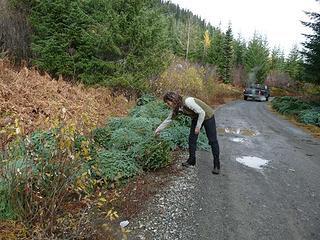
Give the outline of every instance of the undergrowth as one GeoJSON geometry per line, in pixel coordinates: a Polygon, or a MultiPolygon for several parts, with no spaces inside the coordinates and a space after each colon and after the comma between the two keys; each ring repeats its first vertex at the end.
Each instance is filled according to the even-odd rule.
{"type": "Polygon", "coordinates": [[[279,97],[275,98],[272,102],[272,107],[279,112],[286,115],[293,116],[299,121],[305,124],[309,124],[314,125],[320,127],[320,106],[319,102],[317,102],[309,100],[305,100],[297,97],[292,97],[287,96],[283,97],[279,97]]]}
{"type": "MultiPolygon", "coordinates": [[[[152,96],[144,96],[138,100],[137,105],[127,117],[121,117],[109,118],[103,127],[95,128],[88,134],[84,135],[84,130],[78,129],[76,124],[61,119],[53,122],[49,130],[37,130],[26,136],[22,135],[23,131],[17,122],[14,130],[15,140],[8,144],[0,154],[0,224],[12,222],[14,224],[20,223],[21,229],[14,236],[23,235],[27,238],[85,238],[97,234],[93,221],[94,215],[89,214],[89,209],[97,209],[96,213],[102,212],[103,206],[107,204],[107,199],[101,196],[101,189],[107,189],[117,183],[125,182],[145,171],[155,170],[168,165],[172,162],[171,152],[177,148],[186,149],[188,145],[188,139],[190,120],[182,115],[157,137],[154,133],[154,129],[169,115],[169,110],[162,101],[158,101],[152,96]],[[80,203],[82,209],[73,214],[65,207],[80,203]]],[[[202,149],[209,149],[206,138],[203,132],[199,136],[198,147],[202,149]]],[[[106,217],[115,219],[117,215],[112,209],[107,211],[106,217]]]]}

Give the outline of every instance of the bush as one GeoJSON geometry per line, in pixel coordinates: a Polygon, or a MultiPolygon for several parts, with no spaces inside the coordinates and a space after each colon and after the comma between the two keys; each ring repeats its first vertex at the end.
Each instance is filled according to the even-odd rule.
{"type": "Polygon", "coordinates": [[[97,158],[100,176],[103,179],[109,181],[116,181],[118,180],[132,177],[138,174],[141,170],[140,166],[128,155],[126,151],[112,150],[114,151],[103,151],[99,152],[97,158]]]}
{"type": "MultiPolygon", "coordinates": [[[[93,137],[102,149],[97,152],[97,158],[92,159],[101,171],[98,177],[108,181],[120,180],[123,178],[129,178],[137,174],[143,170],[153,170],[160,168],[169,164],[171,160],[170,152],[178,147],[184,149],[188,148],[188,140],[190,120],[188,117],[180,116],[173,122],[171,126],[161,133],[160,137],[155,136],[154,131],[162,121],[169,113],[169,109],[164,105],[162,101],[155,100],[153,96],[147,95],[140,98],[140,103],[130,113],[128,117],[114,118],[109,119],[105,127],[93,130],[93,137]]],[[[206,138],[204,134],[200,134],[198,144],[199,148],[209,150],[206,138]]]]}
{"type": "Polygon", "coordinates": [[[146,94],[142,96],[137,100],[137,106],[141,106],[146,104],[148,103],[156,100],[155,96],[148,94],[146,94]]]}
{"type": "Polygon", "coordinates": [[[314,108],[302,111],[298,114],[298,119],[302,122],[306,124],[310,124],[315,125],[319,127],[320,127],[320,107],[316,107],[314,108]]]}
{"type": "Polygon", "coordinates": [[[166,118],[170,111],[169,110],[163,102],[157,101],[153,101],[141,106],[137,106],[134,108],[132,110],[129,114],[129,116],[134,117],[139,117],[154,118],[158,118],[163,119],[161,118],[166,118]]]}
{"type": "Polygon", "coordinates": [[[14,219],[16,218],[16,214],[10,200],[11,199],[10,192],[10,187],[8,184],[5,180],[1,179],[0,182],[0,219],[3,220],[10,219],[14,219]]]}
{"type": "Polygon", "coordinates": [[[97,128],[93,130],[92,134],[94,141],[100,145],[102,147],[103,147],[107,148],[110,143],[111,133],[112,133],[110,129],[108,128],[97,128]]]}
{"type": "Polygon", "coordinates": [[[172,149],[170,142],[164,141],[158,138],[153,135],[149,135],[140,142],[132,147],[128,150],[128,154],[134,158],[144,170],[154,170],[160,168],[169,164],[171,160],[170,153],[172,149]]]}
{"type": "Polygon", "coordinates": [[[278,111],[283,114],[291,115],[295,115],[304,110],[311,108],[311,105],[296,98],[292,97],[289,97],[285,96],[287,97],[275,98],[272,102],[272,104],[274,108],[278,111]]]}
{"type": "MultiPolygon", "coordinates": [[[[162,101],[155,100],[157,101],[150,101],[143,105],[137,106],[130,112],[129,117],[123,118],[117,118],[111,119],[108,123],[108,128],[112,131],[122,128],[134,129],[135,132],[142,135],[145,140],[146,136],[154,136],[154,131],[159,125],[168,115],[170,111],[165,105],[162,101]]],[[[160,135],[162,140],[168,141],[170,148],[174,149],[178,147],[184,149],[188,148],[188,139],[190,128],[191,121],[189,117],[183,115],[179,115],[173,122],[170,127],[164,130],[160,135]]],[[[202,130],[199,136],[198,143],[199,149],[209,150],[206,137],[202,130]]]]}
{"type": "Polygon", "coordinates": [[[80,139],[77,140],[82,149],[76,150],[75,139],[77,139],[76,134],[72,126],[64,126],[48,131],[38,131],[25,138],[19,138],[13,142],[1,153],[0,178],[1,186],[0,190],[1,194],[0,201],[0,219],[17,219],[23,221],[28,227],[35,222],[40,223],[43,227],[49,231],[53,228],[63,202],[69,194],[78,192],[76,184],[78,178],[86,170],[84,161],[89,154],[88,149],[84,149],[84,141],[80,139]]]}
{"type": "Polygon", "coordinates": [[[112,133],[110,141],[110,148],[118,150],[127,150],[132,146],[136,144],[137,144],[143,140],[143,135],[136,132],[131,128],[121,128],[114,130],[112,133]]]}
{"type": "Polygon", "coordinates": [[[237,88],[232,86],[229,84],[223,84],[219,82],[219,78],[214,68],[209,66],[203,67],[199,65],[190,63],[183,60],[175,59],[169,67],[156,80],[152,82],[152,88],[157,94],[161,95],[168,91],[176,91],[183,95],[190,96],[190,95],[201,99],[210,104],[223,103],[225,98],[233,99],[242,97],[242,91],[237,88]]]}
{"type": "Polygon", "coordinates": [[[148,132],[152,132],[161,122],[160,118],[155,118],[149,117],[144,114],[144,116],[129,117],[121,118],[111,118],[107,124],[107,128],[111,131],[115,131],[121,128],[125,128],[133,130],[138,133],[142,135],[146,134],[148,132]]]}
{"type": "Polygon", "coordinates": [[[320,126],[320,108],[318,104],[313,102],[307,102],[294,97],[284,96],[286,97],[279,97],[275,98],[272,102],[272,107],[279,112],[283,114],[290,115],[295,117],[301,122],[307,124],[311,124],[316,126],[320,126]]]}

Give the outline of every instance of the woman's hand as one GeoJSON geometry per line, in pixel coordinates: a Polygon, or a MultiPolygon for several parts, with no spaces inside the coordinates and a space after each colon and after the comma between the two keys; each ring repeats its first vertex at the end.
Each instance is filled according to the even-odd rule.
{"type": "Polygon", "coordinates": [[[155,132],[154,132],[156,136],[159,136],[160,135],[160,131],[159,130],[155,130],[155,132]]]}
{"type": "Polygon", "coordinates": [[[196,126],[195,130],[195,134],[198,135],[200,131],[200,128],[197,128],[196,126]]]}

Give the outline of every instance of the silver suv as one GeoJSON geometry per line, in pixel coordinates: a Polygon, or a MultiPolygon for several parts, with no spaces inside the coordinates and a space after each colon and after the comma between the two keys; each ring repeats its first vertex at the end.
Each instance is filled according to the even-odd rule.
{"type": "Polygon", "coordinates": [[[263,101],[268,101],[268,100],[270,96],[270,92],[268,86],[264,85],[256,84],[255,85],[251,85],[251,86],[245,89],[244,89],[243,93],[244,97],[244,100],[248,100],[249,98],[254,100],[263,101]]]}

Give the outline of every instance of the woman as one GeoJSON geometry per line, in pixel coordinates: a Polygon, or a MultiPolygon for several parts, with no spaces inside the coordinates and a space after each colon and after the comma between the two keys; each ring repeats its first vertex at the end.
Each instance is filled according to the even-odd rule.
{"type": "Polygon", "coordinates": [[[186,166],[184,167],[194,166],[196,162],[196,147],[198,135],[202,126],[204,126],[208,140],[212,150],[213,158],[213,165],[214,167],[212,171],[213,174],[219,174],[220,170],[219,151],[219,146],[217,138],[216,125],[214,116],[214,112],[212,108],[202,101],[196,98],[192,97],[181,96],[174,92],[169,92],[164,95],[163,99],[167,106],[171,108],[172,110],[169,115],[159,126],[155,131],[157,135],[172,122],[172,120],[180,113],[188,116],[192,119],[189,137],[189,159],[181,165],[186,166]]]}

